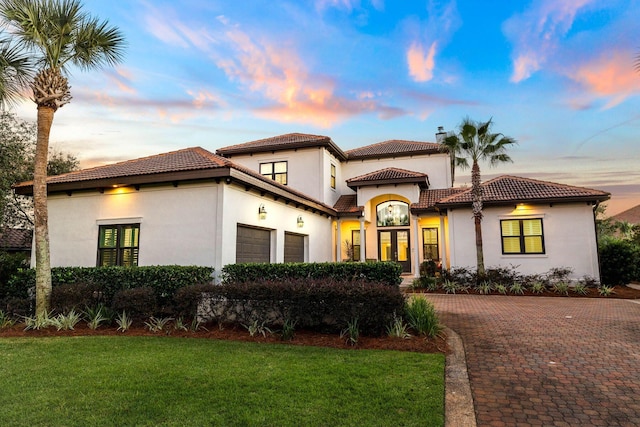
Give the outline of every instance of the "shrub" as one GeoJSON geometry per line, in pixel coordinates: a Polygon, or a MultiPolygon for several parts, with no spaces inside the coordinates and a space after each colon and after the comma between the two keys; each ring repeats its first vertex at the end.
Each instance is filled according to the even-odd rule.
{"type": "Polygon", "coordinates": [[[176,292],[174,297],[175,307],[175,312],[176,316],[188,319],[192,319],[196,318],[198,306],[204,293],[211,292],[215,286],[211,284],[199,284],[182,287],[176,292]]]}
{"type": "Polygon", "coordinates": [[[295,279],[326,279],[341,282],[359,282],[364,281],[385,284],[391,286],[398,286],[401,282],[401,276],[402,269],[400,265],[392,262],[355,263],[331,263],[291,263],[275,264],[257,263],[229,264],[222,268],[222,282],[228,284],[246,282],[273,281],[295,279]]]}
{"type": "Polygon", "coordinates": [[[285,318],[302,328],[338,332],[353,319],[358,318],[360,332],[364,334],[379,335],[384,332],[385,327],[393,317],[393,312],[401,312],[404,305],[404,298],[399,288],[371,283],[363,280],[350,282],[341,282],[329,279],[288,279],[288,280],[233,283],[212,287],[208,295],[208,317],[248,324],[257,319],[269,326],[282,325],[285,318]]]}
{"type": "Polygon", "coordinates": [[[151,287],[143,287],[139,288],[127,289],[118,292],[114,295],[112,306],[115,311],[120,312],[125,311],[129,317],[135,320],[143,320],[153,316],[156,311],[156,297],[154,291],[151,287]]]}
{"type": "Polygon", "coordinates": [[[66,284],[57,286],[52,289],[51,298],[51,306],[54,311],[66,313],[74,309],[78,309],[81,307],[94,307],[98,305],[101,295],[96,285],[81,283],[75,284],[66,284]]]}
{"type": "MultiPolygon", "coordinates": [[[[117,292],[123,290],[144,287],[149,287],[154,289],[161,304],[172,299],[176,291],[182,287],[199,283],[206,283],[212,281],[213,268],[209,267],[189,266],[171,266],[112,267],[52,267],[52,284],[54,289],[59,285],[83,283],[95,285],[105,301],[111,301],[117,292]]],[[[17,272],[8,283],[13,296],[20,297],[27,297],[27,289],[35,285],[35,269],[28,269],[17,272]]]]}
{"type": "Polygon", "coordinates": [[[440,323],[433,304],[421,296],[412,298],[406,303],[405,310],[406,317],[409,324],[418,334],[430,337],[435,337],[441,332],[443,328],[440,323]]]}
{"type": "Polygon", "coordinates": [[[8,292],[6,286],[12,276],[22,269],[27,269],[29,266],[29,259],[25,254],[17,253],[9,253],[4,251],[0,251],[0,298],[6,297],[8,292]]]}
{"type": "Polygon", "coordinates": [[[626,284],[633,280],[640,280],[640,247],[632,242],[620,240],[612,240],[600,245],[599,251],[600,255],[601,273],[602,277],[601,280],[603,284],[613,286],[626,284]]]}

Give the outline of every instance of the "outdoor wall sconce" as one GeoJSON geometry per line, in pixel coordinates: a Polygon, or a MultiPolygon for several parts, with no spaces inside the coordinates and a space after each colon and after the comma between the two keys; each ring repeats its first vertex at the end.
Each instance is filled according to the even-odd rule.
{"type": "Polygon", "coordinates": [[[302,216],[298,216],[297,221],[297,226],[298,228],[302,228],[304,226],[304,222],[302,216]]]}
{"type": "Polygon", "coordinates": [[[260,221],[266,219],[267,213],[266,209],[264,205],[265,204],[260,204],[258,211],[260,221]]]}

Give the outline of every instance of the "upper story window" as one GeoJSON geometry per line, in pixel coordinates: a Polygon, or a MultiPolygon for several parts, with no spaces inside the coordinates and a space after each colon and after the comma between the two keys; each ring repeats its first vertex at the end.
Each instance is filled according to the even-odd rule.
{"type": "Polygon", "coordinates": [[[139,242],[140,224],[123,224],[121,225],[100,225],[99,230],[98,255],[98,266],[138,266],[139,242]]]}
{"type": "Polygon", "coordinates": [[[389,201],[378,204],[376,209],[377,213],[377,226],[381,227],[390,226],[405,226],[409,225],[409,208],[408,204],[400,201],[389,201]]]}
{"type": "Polygon", "coordinates": [[[336,166],[333,164],[331,164],[330,169],[330,175],[331,173],[330,182],[331,188],[334,189],[336,188],[336,166]]]}
{"type": "Polygon", "coordinates": [[[287,161],[281,161],[277,162],[269,162],[260,164],[260,171],[261,175],[274,180],[280,183],[280,184],[287,185],[287,170],[288,168],[287,161]]]}
{"type": "Polygon", "coordinates": [[[519,219],[501,220],[502,254],[545,254],[542,218],[535,218],[533,219],[519,219]]]}

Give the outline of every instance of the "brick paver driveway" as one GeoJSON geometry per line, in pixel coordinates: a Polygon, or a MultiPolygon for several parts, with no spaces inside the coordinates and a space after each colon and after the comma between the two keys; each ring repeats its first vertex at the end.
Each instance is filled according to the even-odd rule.
{"type": "Polygon", "coordinates": [[[640,426],[640,304],[625,300],[600,299],[458,295],[428,295],[428,299],[433,301],[444,323],[459,334],[464,343],[478,426],[640,426]]]}

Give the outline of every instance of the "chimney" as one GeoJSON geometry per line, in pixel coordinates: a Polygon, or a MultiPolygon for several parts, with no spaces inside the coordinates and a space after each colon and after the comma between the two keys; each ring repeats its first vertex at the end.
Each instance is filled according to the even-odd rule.
{"type": "Polygon", "coordinates": [[[446,133],[443,126],[438,126],[438,132],[435,134],[437,143],[442,143],[444,140],[447,134],[446,133]]]}

